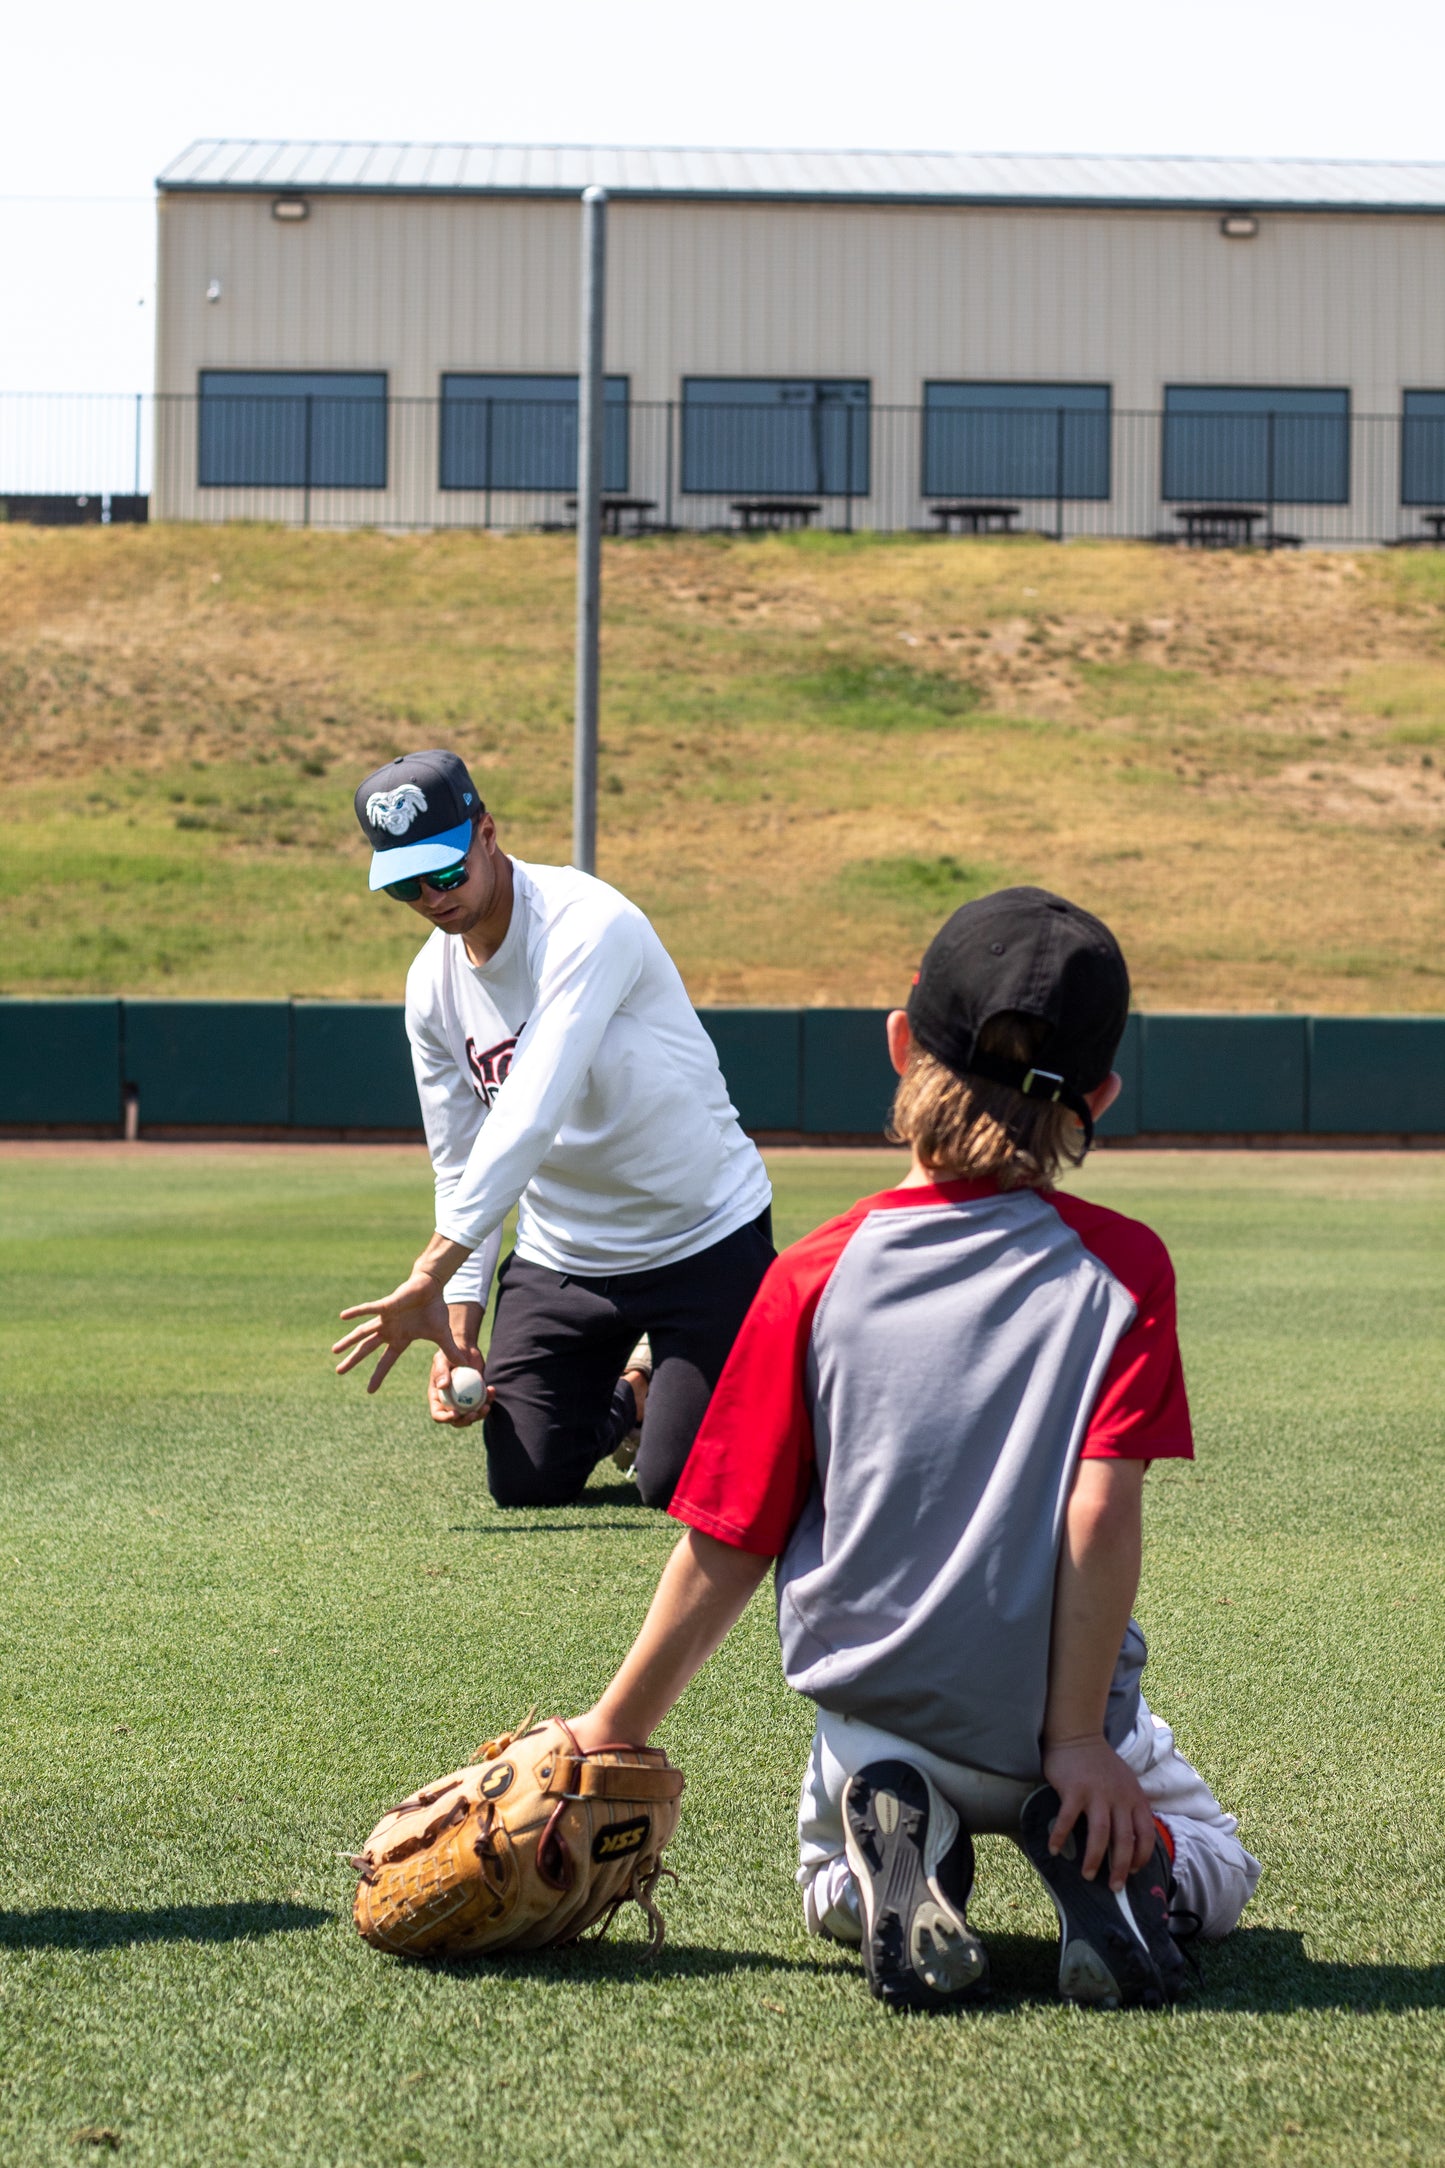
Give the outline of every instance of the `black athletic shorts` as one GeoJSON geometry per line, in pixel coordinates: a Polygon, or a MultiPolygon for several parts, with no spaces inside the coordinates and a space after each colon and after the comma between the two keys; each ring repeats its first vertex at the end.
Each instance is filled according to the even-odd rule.
{"type": "Polygon", "coordinates": [[[561,1274],[511,1254],[502,1266],[486,1375],[496,1397],[484,1425],[489,1487],[498,1506],[511,1507],[567,1504],[581,1493],[594,1466],[622,1440],[633,1420],[630,1388],[617,1386],[626,1358],[643,1332],[650,1338],[654,1367],[634,1473],[643,1502],[665,1509],[671,1498],[718,1377],[758,1286],[774,1257],[769,1209],[755,1221],[691,1258],[645,1271],[594,1279],[561,1274]]]}

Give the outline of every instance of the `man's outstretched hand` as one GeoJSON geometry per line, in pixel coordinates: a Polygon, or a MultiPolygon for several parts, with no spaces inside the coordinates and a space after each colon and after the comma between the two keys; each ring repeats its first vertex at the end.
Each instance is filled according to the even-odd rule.
{"type": "Polygon", "coordinates": [[[358,1318],[364,1320],[333,1345],[332,1352],[343,1357],[335,1367],[341,1376],[380,1350],[380,1357],[366,1387],[369,1393],[375,1393],[402,1353],[416,1340],[434,1341],[452,1367],[472,1360],[454,1337],[441,1285],[432,1275],[416,1270],[387,1297],[346,1308],[340,1314],[342,1321],[358,1318]]]}

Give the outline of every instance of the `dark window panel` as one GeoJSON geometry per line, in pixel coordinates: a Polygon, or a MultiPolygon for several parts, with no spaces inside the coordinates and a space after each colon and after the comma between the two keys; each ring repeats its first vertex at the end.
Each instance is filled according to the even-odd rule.
{"type": "Polygon", "coordinates": [[[1406,391],[1403,396],[1401,455],[1401,503],[1445,507],[1445,390],[1406,391]]]}
{"type": "Polygon", "coordinates": [[[682,490],[694,494],[757,494],[811,497],[868,494],[871,451],[870,388],[866,380],[739,378],[684,379],[682,415],[682,490]]]}
{"type": "Polygon", "coordinates": [[[198,477],[200,487],[289,487],[385,489],[387,482],[387,380],[384,372],[204,371],[200,373],[198,477]]]}
{"type": "Polygon", "coordinates": [[[933,382],[925,385],[923,494],[927,496],[1107,499],[1110,494],[1111,393],[1107,385],[982,382],[933,382]]]}
{"type": "Polygon", "coordinates": [[[1257,499],[1267,503],[1347,503],[1349,496],[1349,393],[1341,389],[1195,386],[1166,388],[1163,453],[1163,496],[1170,501],[1240,502],[1257,499]]]}
{"type": "MultiPolygon", "coordinates": [[[[555,491],[576,491],[578,471],[578,378],[574,375],[468,373],[443,374],[440,435],[440,486],[444,489],[555,491]]],[[[626,493],[629,473],[629,380],[624,376],[608,376],[604,385],[604,491],[626,493]]]]}

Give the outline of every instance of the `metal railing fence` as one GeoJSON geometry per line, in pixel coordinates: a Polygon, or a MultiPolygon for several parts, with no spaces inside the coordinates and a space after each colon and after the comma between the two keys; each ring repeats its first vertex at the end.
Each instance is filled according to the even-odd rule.
{"type": "MultiPolygon", "coordinates": [[[[629,400],[608,388],[604,457],[609,529],[622,533],[794,525],[874,533],[1004,531],[1048,536],[1360,545],[1438,541],[1445,524],[1445,414],[1274,411],[1110,410],[1105,406],[959,404],[935,397],[920,405],[629,400]]],[[[440,399],[316,392],[147,395],[0,393],[0,513],[28,516],[18,500],[68,492],[150,499],[151,518],[206,521],[252,520],[321,527],[564,529],[576,518],[576,400],[489,395],[474,376],[440,399]]]]}
{"type": "Polygon", "coordinates": [[[0,497],[75,495],[148,495],[152,485],[156,398],[146,393],[42,393],[4,392],[0,394],[0,497]]]}

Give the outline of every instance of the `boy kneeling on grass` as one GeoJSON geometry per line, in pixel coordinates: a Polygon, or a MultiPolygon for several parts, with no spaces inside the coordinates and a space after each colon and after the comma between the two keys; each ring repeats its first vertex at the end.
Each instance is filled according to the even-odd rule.
{"type": "Polygon", "coordinates": [[[1107,928],[1060,897],[1021,887],[963,906],[931,942],[908,1005],[888,1018],[896,1138],[912,1147],[910,1174],[788,1250],[769,1270],[721,1377],[670,1508],[686,1524],[634,1647],[596,1706],[573,1725],[583,1746],[647,1739],[733,1625],[774,1559],[785,1677],[818,1705],[815,1737],[800,1804],[800,1881],[810,1931],[860,1945],[872,1993],[895,2005],[975,1999],[987,1990],[987,1957],[967,1924],[975,1829],[1013,1834],[1049,1889],[1061,1922],[1060,1993],[1073,2003],[1159,2005],[1180,1991],[1180,1930],[1221,1937],[1236,1924],[1260,1874],[1227,1815],[1140,1695],[1144,1640],[1130,1614],[1140,1572],[1142,1480],[1150,1460],[1193,1455],[1167,1250],[1146,1227],[1052,1188],[1059,1167],[1080,1162],[1120,1084],[1111,1067],[1129,1009],[1125,961],[1107,928]]]}

